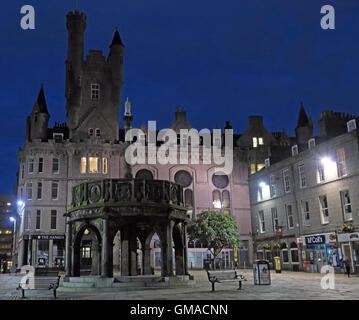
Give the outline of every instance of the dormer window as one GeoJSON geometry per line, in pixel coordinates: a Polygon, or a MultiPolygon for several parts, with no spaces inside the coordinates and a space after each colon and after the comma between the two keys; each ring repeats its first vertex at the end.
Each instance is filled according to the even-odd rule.
{"type": "Polygon", "coordinates": [[[101,130],[98,128],[96,128],[95,132],[95,136],[98,137],[102,136],[101,135],[101,130]]]}
{"type": "Polygon", "coordinates": [[[91,85],[91,100],[99,100],[100,94],[100,85],[95,83],[94,83],[92,84],[91,85]]]}
{"type": "Polygon", "coordinates": [[[61,133],[54,133],[53,135],[53,139],[55,142],[56,143],[61,143],[63,140],[63,134],[61,133]]]}
{"type": "Polygon", "coordinates": [[[89,128],[88,131],[88,133],[89,137],[93,137],[94,135],[94,129],[93,128],[89,128]]]}
{"type": "Polygon", "coordinates": [[[356,128],[356,121],[357,120],[353,119],[347,122],[347,128],[348,132],[354,131],[356,128]]]}
{"type": "Polygon", "coordinates": [[[315,145],[315,140],[316,139],[312,138],[308,140],[308,147],[309,149],[313,149],[314,148],[316,144],[315,145]]]}
{"type": "Polygon", "coordinates": [[[291,150],[292,152],[292,156],[298,155],[298,145],[293,145],[295,146],[292,146],[291,150]]]}

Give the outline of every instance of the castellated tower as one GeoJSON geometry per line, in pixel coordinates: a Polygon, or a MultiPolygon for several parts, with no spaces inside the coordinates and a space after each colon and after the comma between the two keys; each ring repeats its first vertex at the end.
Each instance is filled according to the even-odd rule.
{"type": "Polygon", "coordinates": [[[95,137],[111,141],[118,140],[119,122],[119,110],[121,102],[121,90],[123,83],[123,64],[124,46],[117,30],[112,41],[108,58],[106,59],[100,50],[91,50],[84,60],[84,33],[86,26],[86,15],[77,11],[67,13],[68,45],[68,55],[66,63],[66,92],[68,125],[70,130],[70,139],[73,141],[84,141],[95,137]]]}
{"type": "Polygon", "coordinates": [[[32,112],[27,118],[26,135],[26,141],[32,141],[36,139],[43,140],[47,140],[48,124],[50,116],[48,112],[43,88],[42,86],[38,95],[37,99],[34,104],[32,112]]]}

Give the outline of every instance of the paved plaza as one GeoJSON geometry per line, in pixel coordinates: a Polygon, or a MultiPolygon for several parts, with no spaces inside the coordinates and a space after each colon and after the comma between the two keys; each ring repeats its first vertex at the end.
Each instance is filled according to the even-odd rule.
{"type": "MultiPolygon", "coordinates": [[[[216,292],[211,292],[211,285],[207,279],[206,271],[191,271],[196,280],[196,285],[189,287],[181,287],[160,289],[158,288],[149,288],[141,289],[135,288],[127,289],[113,288],[75,289],[62,287],[58,289],[58,299],[61,300],[263,300],[296,300],[300,299],[317,300],[348,300],[359,299],[359,277],[354,275],[349,278],[346,275],[340,274],[335,275],[335,289],[322,289],[320,284],[323,275],[319,274],[285,271],[279,274],[271,270],[271,285],[262,286],[254,285],[252,270],[240,270],[247,277],[248,281],[243,283],[243,290],[237,290],[238,283],[231,282],[226,284],[216,284],[216,292]]],[[[20,299],[21,293],[15,289],[22,276],[17,276],[5,274],[0,274],[0,300],[9,300],[20,299]]],[[[52,291],[36,290],[26,291],[26,300],[53,299],[52,291]]]]}

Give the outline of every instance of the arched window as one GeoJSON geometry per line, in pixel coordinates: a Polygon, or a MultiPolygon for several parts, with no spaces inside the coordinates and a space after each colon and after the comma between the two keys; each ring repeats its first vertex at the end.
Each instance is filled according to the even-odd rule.
{"type": "Polygon", "coordinates": [[[219,190],[214,190],[212,194],[213,200],[213,207],[217,209],[221,209],[222,208],[221,195],[219,190]]]}
{"type": "Polygon", "coordinates": [[[191,189],[186,189],[184,192],[185,203],[185,207],[189,208],[193,208],[193,193],[191,189]]]}
{"type": "Polygon", "coordinates": [[[146,169],[143,169],[139,170],[136,174],[135,178],[137,179],[152,180],[153,180],[153,176],[152,172],[146,169]]]}
{"type": "Polygon", "coordinates": [[[223,175],[213,174],[212,177],[212,182],[215,187],[219,189],[223,189],[227,187],[229,183],[229,179],[227,175],[223,175]]]}
{"type": "Polygon", "coordinates": [[[222,193],[222,200],[223,208],[230,208],[230,194],[228,190],[224,190],[222,193]]]}
{"type": "Polygon", "coordinates": [[[175,182],[181,185],[185,188],[189,186],[192,182],[192,177],[189,172],[188,172],[184,170],[177,171],[174,177],[175,182]]]}

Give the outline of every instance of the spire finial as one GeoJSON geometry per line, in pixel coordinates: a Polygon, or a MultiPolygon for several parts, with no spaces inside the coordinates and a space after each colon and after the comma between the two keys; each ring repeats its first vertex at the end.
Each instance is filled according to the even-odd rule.
{"type": "Polygon", "coordinates": [[[131,116],[131,103],[128,99],[128,96],[125,103],[125,114],[123,115],[127,116],[131,116]]]}

